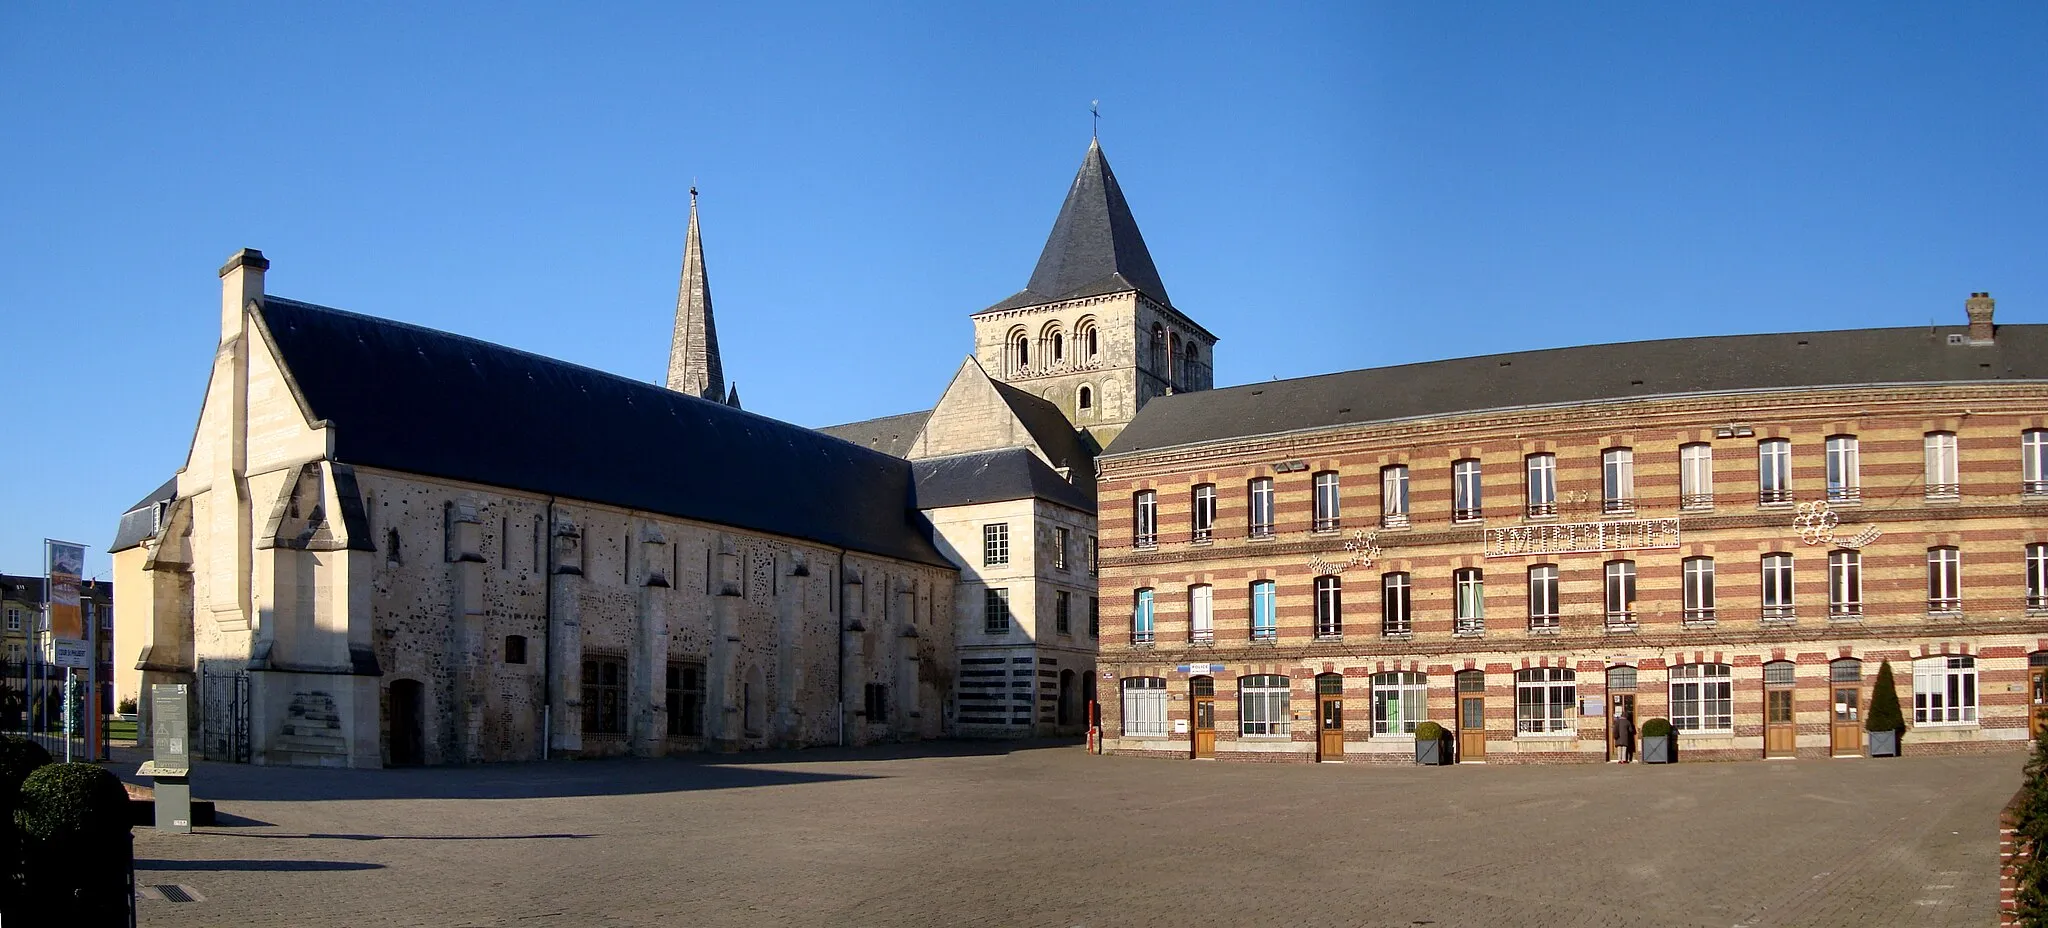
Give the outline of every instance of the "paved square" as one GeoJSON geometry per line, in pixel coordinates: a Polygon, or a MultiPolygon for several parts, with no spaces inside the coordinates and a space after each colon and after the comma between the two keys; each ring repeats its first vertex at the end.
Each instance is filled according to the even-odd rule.
{"type": "Polygon", "coordinates": [[[990,925],[1668,926],[1979,925],[1995,924],[1997,811],[2018,786],[2022,755],[1619,767],[1466,767],[1268,766],[1089,757],[1076,748],[949,745],[896,752],[813,751],[704,759],[638,760],[379,771],[321,771],[202,765],[194,789],[236,820],[183,838],[137,829],[138,882],[191,886],[204,902],[141,901],[144,926],[990,925]]]}

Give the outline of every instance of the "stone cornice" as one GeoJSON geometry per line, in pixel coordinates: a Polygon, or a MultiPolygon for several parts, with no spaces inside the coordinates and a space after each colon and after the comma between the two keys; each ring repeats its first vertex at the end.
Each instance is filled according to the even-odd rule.
{"type": "Polygon", "coordinates": [[[1070,309],[1099,305],[1120,300],[1138,293],[1132,289],[1109,293],[999,310],[986,310],[973,314],[969,317],[976,322],[992,321],[1058,312],[1070,309]]]}

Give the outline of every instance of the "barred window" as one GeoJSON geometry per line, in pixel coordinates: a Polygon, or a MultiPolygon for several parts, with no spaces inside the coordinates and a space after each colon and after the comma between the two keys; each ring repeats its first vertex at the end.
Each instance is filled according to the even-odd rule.
{"type": "Polygon", "coordinates": [[[701,737],[703,733],[703,718],[705,686],[703,665],[694,663],[670,663],[667,668],[666,705],[667,731],[671,737],[701,737]]]}
{"type": "Polygon", "coordinates": [[[1135,677],[1122,680],[1123,710],[1122,714],[1124,734],[1131,736],[1163,736],[1167,734],[1167,702],[1166,679],[1155,677],[1135,677]]]}
{"type": "Polygon", "coordinates": [[[1830,683],[1861,683],[1861,664],[1860,660],[1849,658],[1833,660],[1830,664],[1830,683]]]}
{"type": "Polygon", "coordinates": [[[1726,664],[1687,664],[1672,667],[1670,671],[1670,688],[1671,722],[1674,729],[1690,732],[1732,732],[1732,670],[1726,664]]]}
{"type": "Polygon", "coordinates": [[[1241,734],[1250,736],[1267,735],[1286,735],[1289,731],[1289,678],[1277,675],[1255,675],[1240,678],[1239,710],[1241,734]]]}
{"type": "Polygon", "coordinates": [[[626,677],[624,660],[609,658],[586,658],[583,662],[582,697],[583,731],[587,734],[624,734],[626,715],[624,710],[626,677]]]}

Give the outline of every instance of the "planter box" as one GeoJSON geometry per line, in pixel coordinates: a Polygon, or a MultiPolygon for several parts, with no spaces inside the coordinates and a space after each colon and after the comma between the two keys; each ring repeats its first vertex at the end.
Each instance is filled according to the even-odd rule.
{"type": "Polygon", "coordinates": [[[1442,739],[1430,740],[1419,740],[1415,741],[1416,763],[1423,765],[1446,765],[1450,759],[1446,741],[1442,739]]]}
{"type": "Polygon", "coordinates": [[[1641,738],[1641,758],[1645,763],[1666,764],[1676,762],[1674,736],[1665,736],[1648,736],[1641,738]]]}
{"type": "Polygon", "coordinates": [[[1868,754],[1872,757],[1894,757],[1900,755],[1900,733],[1896,731],[1873,731],[1867,732],[1868,740],[1868,754]]]}

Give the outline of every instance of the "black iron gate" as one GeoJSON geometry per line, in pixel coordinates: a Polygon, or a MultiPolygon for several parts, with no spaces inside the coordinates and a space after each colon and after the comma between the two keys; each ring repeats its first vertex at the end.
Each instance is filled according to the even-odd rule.
{"type": "Polygon", "coordinates": [[[224,665],[228,662],[201,661],[200,700],[202,709],[201,754],[205,759],[238,763],[250,763],[251,747],[249,733],[249,671],[224,665]]]}

